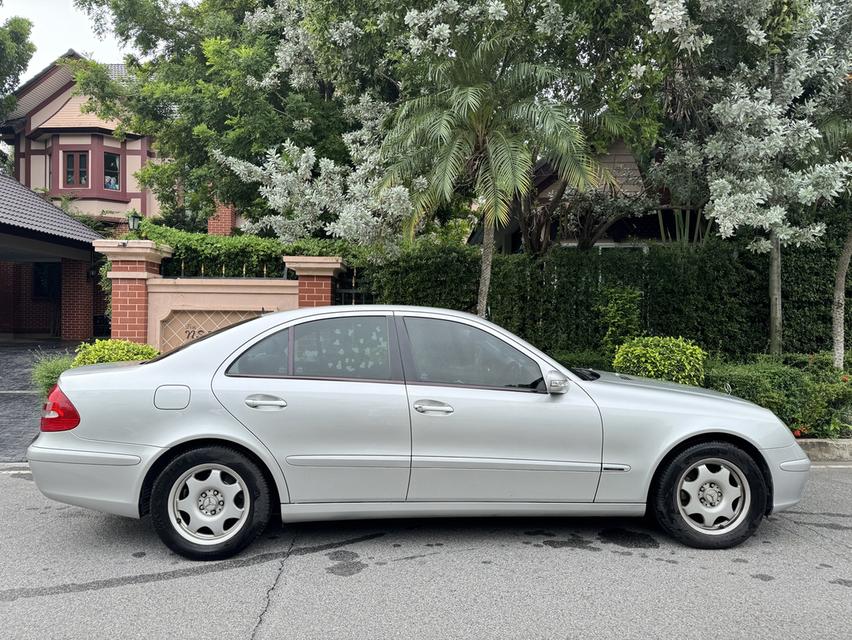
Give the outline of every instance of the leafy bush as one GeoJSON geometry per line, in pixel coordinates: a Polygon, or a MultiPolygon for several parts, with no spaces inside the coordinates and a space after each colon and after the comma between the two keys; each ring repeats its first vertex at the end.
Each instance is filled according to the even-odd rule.
{"type": "Polygon", "coordinates": [[[611,357],[604,353],[597,351],[587,350],[585,351],[557,351],[549,354],[559,363],[566,367],[572,367],[587,368],[607,371],[612,369],[612,361],[611,357]]]}
{"type": "Polygon", "coordinates": [[[628,340],[641,334],[640,306],[642,293],[634,288],[626,287],[611,287],[605,293],[606,303],[598,307],[602,324],[607,328],[602,340],[602,346],[608,354],[613,355],[618,347],[628,340]]]}
{"type": "Polygon", "coordinates": [[[49,393],[51,389],[57,382],[60,375],[66,370],[72,368],[74,358],[70,353],[58,354],[54,354],[42,352],[36,352],[35,359],[31,374],[31,379],[39,391],[45,396],[49,393]]]}
{"type": "Polygon", "coordinates": [[[707,355],[703,350],[692,342],[679,337],[642,337],[628,341],[617,349],[613,362],[613,366],[617,372],[651,378],[655,378],[690,385],[701,385],[704,381],[704,365],[707,355]]]}
{"type": "Polygon", "coordinates": [[[836,437],[844,430],[849,421],[849,409],[852,404],[852,385],[847,374],[839,372],[818,372],[785,364],[780,360],[760,357],[756,362],[747,364],[731,364],[715,363],[707,368],[705,378],[707,387],[735,395],[771,410],[797,435],[809,435],[817,437],[836,437]]]}
{"type": "Polygon", "coordinates": [[[85,365],[126,361],[147,360],[155,357],[159,354],[158,350],[148,344],[140,344],[125,340],[106,339],[97,340],[93,343],[83,343],[77,347],[72,366],[77,367],[85,365]]]}
{"type": "Polygon", "coordinates": [[[169,245],[173,250],[173,256],[163,261],[163,275],[170,277],[182,276],[195,277],[203,275],[211,277],[285,277],[283,255],[340,255],[354,265],[361,260],[356,257],[361,249],[343,241],[311,239],[301,240],[290,245],[285,245],[276,239],[248,235],[220,236],[189,232],[163,226],[149,219],[142,219],[137,237],[151,240],[158,244],[169,245]]]}

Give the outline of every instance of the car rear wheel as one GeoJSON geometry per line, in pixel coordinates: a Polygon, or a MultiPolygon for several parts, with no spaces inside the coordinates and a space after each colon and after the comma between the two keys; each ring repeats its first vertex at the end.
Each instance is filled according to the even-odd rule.
{"type": "Polygon", "coordinates": [[[768,496],[765,481],[760,469],[751,456],[741,449],[727,442],[709,442],[695,445],[678,454],[667,466],[659,477],[653,496],[654,513],[658,522],[665,531],[680,541],[692,547],[712,549],[728,548],[738,545],[751,536],[760,524],[765,513],[768,496]]]}
{"type": "Polygon", "coordinates": [[[214,560],[232,556],[243,549],[262,533],[269,520],[269,488],[262,472],[252,460],[236,450],[222,446],[206,446],[180,454],[166,466],[154,482],[151,497],[151,515],[155,530],[166,545],[175,552],[191,559],[214,560]]]}

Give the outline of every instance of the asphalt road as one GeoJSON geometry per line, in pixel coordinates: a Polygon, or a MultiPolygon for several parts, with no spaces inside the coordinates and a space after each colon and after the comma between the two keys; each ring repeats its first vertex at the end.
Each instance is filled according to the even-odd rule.
{"type": "Polygon", "coordinates": [[[124,519],[51,502],[39,494],[25,466],[5,466],[0,469],[0,637],[9,638],[160,638],[203,639],[250,638],[661,638],[849,638],[852,628],[852,468],[815,468],[805,501],[789,512],[769,518],[751,541],[729,551],[700,551],[680,546],[643,521],[634,519],[541,519],[373,521],[295,525],[271,531],[237,558],[213,563],[189,562],[165,550],[146,521],[124,519]]]}

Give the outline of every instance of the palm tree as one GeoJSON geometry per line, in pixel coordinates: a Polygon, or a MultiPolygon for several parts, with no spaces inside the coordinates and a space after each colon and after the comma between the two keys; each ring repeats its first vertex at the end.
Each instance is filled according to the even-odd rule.
{"type": "Polygon", "coordinates": [[[414,195],[415,211],[410,228],[411,233],[419,220],[460,194],[473,195],[484,230],[477,314],[486,316],[493,253],[495,227],[508,223],[513,201],[527,195],[532,188],[533,168],[539,160],[546,160],[568,186],[581,190],[597,182],[595,166],[589,155],[581,126],[557,97],[571,90],[572,83],[558,70],[545,64],[513,60],[511,39],[495,37],[477,42],[461,43],[453,56],[428,68],[427,85],[423,93],[400,104],[393,117],[390,131],[383,146],[383,155],[391,162],[388,174],[388,184],[408,183],[420,176],[427,178],[428,186],[414,195]]]}

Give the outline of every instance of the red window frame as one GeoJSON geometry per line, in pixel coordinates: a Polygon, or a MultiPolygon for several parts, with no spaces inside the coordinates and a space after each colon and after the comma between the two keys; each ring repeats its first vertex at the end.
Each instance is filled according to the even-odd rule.
{"type": "Polygon", "coordinates": [[[65,151],[63,154],[63,163],[62,173],[63,187],[78,188],[88,188],[90,179],[91,169],[88,151],[65,151]],[[81,166],[80,159],[86,157],[85,166],[85,181],[80,181],[80,170],[81,166]],[[68,182],[69,172],[70,168],[74,181],[68,182]],[[69,158],[72,160],[69,166],[69,158]]]}

